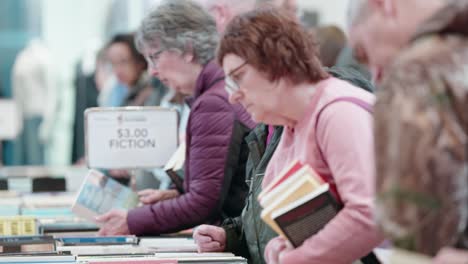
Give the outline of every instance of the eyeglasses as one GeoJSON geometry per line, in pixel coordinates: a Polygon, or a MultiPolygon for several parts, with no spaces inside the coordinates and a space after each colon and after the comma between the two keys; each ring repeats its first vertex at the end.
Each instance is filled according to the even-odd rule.
{"type": "Polygon", "coordinates": [[[226,91],[230,94],[232,94],[239,90],[240,88],[239,84],[231,77],[233,75],[247,64],[248,63],[247,61],[245,62],[233,70],[228,74],[225,77],[225,87],[226,91]]]}
{"type": "Polygon", "coordinates": [[[160,50],[156,52],[147,56],[145,56],[145,58],[147,61],[150,67],[156,67],[159,61],[161,55],[164,51],[165,50],[160,50]]]}

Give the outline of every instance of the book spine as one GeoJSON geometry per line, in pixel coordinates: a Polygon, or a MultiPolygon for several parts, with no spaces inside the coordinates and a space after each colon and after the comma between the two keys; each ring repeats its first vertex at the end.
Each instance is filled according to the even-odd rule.
{"type": "Polygon", "coordinates": [[[79,237],[81,238],[75,237],[77,238],[61,238],[60,241],[64,244],[137,244],[137,239],[132,237],[79,237]]]}
{"type": "Polygon", "coordinates": [[[174,184],[176,188],[179,192],[181,194],[183,194],[185,192],[183,187],[183,183],[181,179],[177,173],[174,170],[170,169],[169,169],[165,171],[171,179],[171,180],[174,184]]]}
{"type": "Polygon", "coordinates": [[[55,241],[52,236],[13,236],[9,237],[0,237],[0,245],[4,245],[9,244],[7,245],[18,244],[26,243],[31,244],[54,243],[55,241]]]}

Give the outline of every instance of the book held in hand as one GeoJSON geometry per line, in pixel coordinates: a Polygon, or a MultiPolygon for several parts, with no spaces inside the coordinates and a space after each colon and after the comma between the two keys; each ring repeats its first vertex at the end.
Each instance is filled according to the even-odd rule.
{"type": "Polygon", "coordinates": [[[340,209],[340,205],[336,201],[330,192],[328,184],[324,184],[308,195],[285,206],[274,211],[271,216],[294,247],[299,247],[305,240],[319,232],[327,223],[335,217],[340,209]]]}
{"type": "Polygon", "coordinates": [[[170,178],[172,182],[173,183],[180,194],[184,193],[183,182],[182,178],[177,174],[177,171],[181,170],[183,168],[185,161],[186,145],[185,143],[181,143],[175,152],[171,157],[164,168],[164,170],[170,178]]]}
{"type": "Polygon", "coordinates": [[[122,209],[126,210],[134,208],[138,205],[139,201],[138,194],[128,187],[121,184],[111,178],[106,176],[100,172],[95,170],[89,170],[88,174],[85,179],[79,191],[75,201],[72,207],[72,210],[75,214],[92,222],[96,222],[95,217],[106,213],[112,209],[122,209]]]}
{"type": "Polygon", "coordinates": [[[294,247],[299,247],[305,240],[314,235],[324,228],[325,225],[337,215],[341,207],[336,198],[331,191],[328,183],[324,182],[322,178],[308,165],[304,165],[296,161],[289,166],[272,182],[263,190],[259,197],[259,201],[263,208],[261,218],[274,230],[280,235],[288,239],[294,247]]]}

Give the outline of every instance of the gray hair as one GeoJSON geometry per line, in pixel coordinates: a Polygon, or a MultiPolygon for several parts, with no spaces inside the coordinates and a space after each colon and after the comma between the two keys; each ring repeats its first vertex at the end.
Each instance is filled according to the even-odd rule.
{"type": "Polygon", "coordinates": [[[209,8],[216,4],[222,4],[227,6],[233,10],[237,13],[242,13],[250,11],[258,5],[265,3],[271,2],[273,0],[236,0],[238,1],[230,0],[205,0],[205,5],[208,9],[209,8]]]}
{"type": "Polygon", "coordinates": [[[350,29],[358,24],[367,17],[370,13],[370,9],[369,5],[368,0],[350,0],[349,2],[347,14],[347,21],[348,29],[350,29]]]}
{"type": "Polygon", "coordinates": [[[183,53],[191,50],[197,63],[204,65],[214,58],[216,49],[219,39],[214,19],[200,5],[189,0],[165,0],[146,15],[136,33],[136,44],[138,51],[143,53],[146,47],[156,48],[163,50],[177,50],[183,53]]]}

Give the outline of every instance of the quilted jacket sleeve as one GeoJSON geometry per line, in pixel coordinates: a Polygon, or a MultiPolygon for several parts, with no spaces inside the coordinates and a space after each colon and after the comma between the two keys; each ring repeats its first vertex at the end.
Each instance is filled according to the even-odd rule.
{"type": "Polygon", "coordinates": [[[151,205],[141,207],[130,211],[128,217],[128,224],[131,233],[138,235],[174,232],[208,222],[218,213],[220,196],[225,173],[225,169],[235,117],[231,107],[227,101],[220,97],[211,95],[206,97],[192,109],[191,117],[188,125],[190,136],[187,142],[188,146],[186,170],[186,178],[188,185],[184,194],[176,198],[164,201],[151,205]]]}

